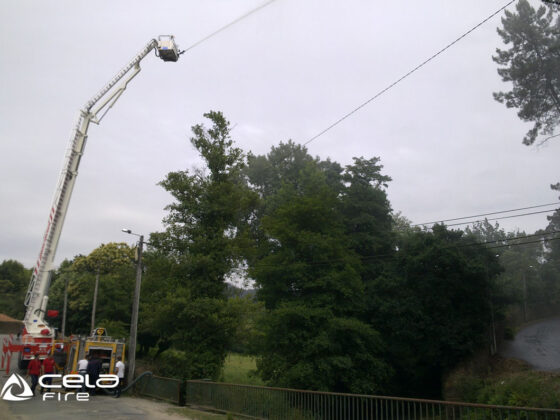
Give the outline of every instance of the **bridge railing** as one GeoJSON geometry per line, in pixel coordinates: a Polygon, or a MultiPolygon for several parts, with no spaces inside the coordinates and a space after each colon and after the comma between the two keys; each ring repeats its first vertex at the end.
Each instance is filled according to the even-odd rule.
{"type": "Polygon", "coordinates": [[[443,420],[461,419],[476,420],[560,420],[560,410],[517,407],[498,406],[430,400],[322,392],[219,383],[206,381],[187,380],[186,404],[260,419],[287,420],[360,420],[364,419],[387,420],[424,420],[428,419],[443,420]]]}

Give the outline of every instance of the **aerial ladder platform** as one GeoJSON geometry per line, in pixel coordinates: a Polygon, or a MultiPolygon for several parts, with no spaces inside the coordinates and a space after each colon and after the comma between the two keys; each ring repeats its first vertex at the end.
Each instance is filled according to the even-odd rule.
{"type": "MultiPolygon", "coordinates": [[[[176,62],[182,53],[177,46],[173,35],[160,35],[157,39],[153,39],[139,52],[94,96],[88,101],[80,111],[75,125],[73,129],[49,213],[47,224],[38,258],[34,267],[25,300],[26,311],[20,340],[12,340],[3,346],[4,355],[20,352],[20,369],[37,353],[43,358],[53,349],[55,338],[55,329],[50,326],[45,318],[47,317],[48,293],[54,264],[54,260],[75,182],[88,135],[88,130],[90,123],[98,124],[124,92],[131,80],[141,71],[140,62],[152,51],[165,62],[176,62]]],[[[2,356],[2,363],[7,358],[2,356]]]]}

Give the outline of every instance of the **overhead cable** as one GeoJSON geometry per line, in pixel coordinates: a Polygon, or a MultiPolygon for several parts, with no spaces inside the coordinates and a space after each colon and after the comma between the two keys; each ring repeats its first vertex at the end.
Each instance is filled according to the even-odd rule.
{"type": "Polygon", "coordinates": [[[559,210],[559,208],[555,208],[557,209],[553,209],[535,212],[524,213],[516,215],[506,216],[487,219],[477,220],[466,222],[462,222],[453,224],[449,224],[445,226],[455,226],[473,223],[482,222],[486,220],[489,221],[505,219],[513,218],[537,214],[547,213],[559,210]]]}
{"type": "MultiPolygon", "coordinates": [[[[542,243],[544,240],[548,242],[560,239],[560,237],[546,237],[546,236],[560,233],[560,231],[552,231],[550,232],[543,232],[542,234],[526,235],[508,238],[502,240],[482,242],[473,242],[465,244],[454,244],[445,246],[438,249],[440,250],[462,248],[470,246],[484,245],[486,244],[498,242],[508,242],[516,240],[522,240],[530,237],[541,236],[541,238],[537,240],[514,243],[500,244],[495,246],[485,247],[487,249],[521,246],[529,244],[542,243]]],[[[362,261],[381,260],[393,260],[399,258],[398,252],[406,252],[406,250],[401,250],[391,253],[381,254],[366,256],[361,256],[357,257],[362,261]]],[[[292,264],[303,264],[313,266],[322,266],[340,263],[348,262],[350,259],[342,258],[334,258],[327,261],[316,262],[310,261],[296,261],[292,264]]],[[[259,263],[257,267],[285,267],[286,264],[273,264],[259,263]]]]}
{"type": "Polygon", "coordinates": [[[441,54],[455,44],[461,40],[495,16],[517,0],[511,0],[506,4],[479,23],[453,41],[427,59],[391,84],[377,93],[375,95],[358,106],[312,137],[302,145],[307,145],[333,128],[349,117],[353,114],[373,101],[418,70],[441,54]]]}
{"type": "Polygon", "coordinates": [[[557,205],[560,203],[556,202],[554,203],[545,204],[519,208],[506,210],[480,214],[468,216],[440,220],[422,223],[415,224],[411,225],[414,227],[417,226],[421,226],[430,224],[441,223],[450,221],[454,221],[474,218],[476,217],[480,217],[492,215],[512,212],[516,211],[527,210],[536,208],[540,208],[550,206],[557,205]]]}

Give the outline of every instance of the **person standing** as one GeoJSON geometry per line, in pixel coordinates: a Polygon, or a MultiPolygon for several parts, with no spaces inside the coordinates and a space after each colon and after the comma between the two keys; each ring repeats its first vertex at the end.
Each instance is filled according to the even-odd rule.
{"type": "Polygon", "coordinates": [[[38,379],[41,372],[41,362],[39,358],[39,354],[37,353],[34,358],[29,362],[27,372],[28,375],[31,376],[31,389],[33,393],[34,396],[35,394],[35,389],[38,383],[38,379]]]}
{"type": "Polygon", "coordinates": [[[84,356],[83,358],[78,361],[77,367],[78,373],[83,377],[84,381],[82,385],[81,392],[86,392],[85,377],[87,373],[88,362],[89,356],[84,356]]]}
{"type": "Polygon", "coordinates": [[[95,386],[91,390],[90,395],[95,395],[96,390],[95,385],[99,377],[102,368],[102,364],[100,360],[95,352],[90,358],[87,367],[87,373],[89,376],[89,383],[95,386]]]}
{"type": "Polygon", "coordinates": [[[115,393],[115,397],[118,398],[120,397],[123,384],[124,380],[125,365],[122,361],[122,357],[118,357],[117,362],[115,366],[115,372],[119,379],[119,382],[116,389],[115,393]]]}
{"type": "MultiPolygon", "coordinates": [[[[55,373],[55,362],[53,356],[49,352],[49,354],[46,359],[43,360],[42,367],[42,373],[43,375],[50,374],[52,374],[51,375],[55,373]]],[[[52,377],[47,377],[46,379],[45,377],[43,383],[49,385],[49,387],[41,388],[41,393],[43,393],[44,389],[47,389],[47,392],[50,392],[50,385],[52,385],[52,377]]]]}

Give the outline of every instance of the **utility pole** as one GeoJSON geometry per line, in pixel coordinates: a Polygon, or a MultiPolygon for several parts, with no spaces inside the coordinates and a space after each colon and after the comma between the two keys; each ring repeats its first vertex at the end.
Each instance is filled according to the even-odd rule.
{"type": "Polygon", "coordinates": [[[62,338],[63,340],[65,337],[65,329],[66,321],[67,307],[68,287],[68,276],[66,276],[65,281],[64,295],[63,312],[62,326],[61,330],[62,338]]]}
{"type": "Polygon", "coordinates": [[[139,241],[138,243],[136,279],[135,288],[132,311],[128,357],[129,361],[128,366],[128,373],[129,383],[134,379],[137,333],[138,317],[142,270],[142,256],[144,240],[144,235],[139,235],[139,241]]]}
{"type": "Polygon", "coordinates": [[[95,284],[94,291],[93,303],[91,321],[91,331],[94,331],[95,327],[95,322],[96,308],[98,291],[99,277],[99,268],[96,272],[95,284]]]}

